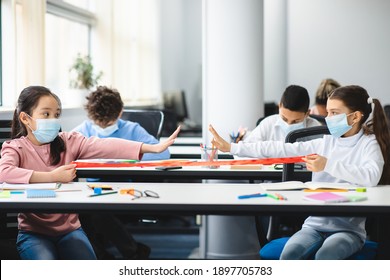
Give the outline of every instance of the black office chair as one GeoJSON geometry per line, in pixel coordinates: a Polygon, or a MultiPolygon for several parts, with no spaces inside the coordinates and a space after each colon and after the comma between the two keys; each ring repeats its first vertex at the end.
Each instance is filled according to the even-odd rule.
{"type": "MultiPolygon", "coordinates": [[[[279,259],[284,246],[288,240],[289,236],[300,229],[306,216],[286,217],[273,216],[269,218],[268,228],[264,228],[264,223],[257,222],[256,226],[258,231],[261,248],[260,252],[260,258],[265,259],[279,259]],[[290,232],[288,234],[281,232],[281,226],[285,226],[286,223],[290,228],[290,232]]],[[[317,126],[308,128],[300,129],[290,132],[286,137],[285,142],[292,143],[310,138],[311,140],[315,137],[319,138],[326,134],[330,134],[327,126],[317,126]]],[[[299,181],[306,182],[311,180],[311,173],[295,172],[294,164],[284,164],[283,168],[282,181],[299,181]]],[[[378,243],[371,241],[366,241],[364,247],[358,252],[352,255],[349,259],[374,259],[376,256],[376,252],[378,247],[378,243]]],[[[375,221],[372,220],[368,221],[369,226],[365,225],[369,234],[371,229],[375,229],[375,221]]]]}
{"type": "MultiPolygon", "coordinates": [[[[0,253],[1,259],[19,259],[19,256],[16,250],[15,244],[18,231],[17,224],[17,213],[0,213],[0,253]]],[[[0,150],[4,142],[11,139],[11,126],[12,120],[0,120],[0,150]]]]}
{"type": "Polygon", "coordinates": [[[387,118],[388,127],[390,128],[390,105],[385,105],[383,108],[386,116],[387,118]]]}
{"type": "Polygon", "coordinates": [[[1,148],[3,143],[6,141],[11,139],[11,128],[12,120],[0,120],[0,150],[1,148]]]}
{"type": "Polygon", "coordinates": [[[124,109],[121,119],[126,120],[130,121],[139,123],[146,131],[157,139],[161,137],[162,130],[164,122],[164,112],[157,110],[132,110],[124,109]]]}
{"type": "Polygon", "coordinates": [[[326,125],[325,117],[321,115],[311,114],[308,116],[318,121],[323,125],[326,125]]]}

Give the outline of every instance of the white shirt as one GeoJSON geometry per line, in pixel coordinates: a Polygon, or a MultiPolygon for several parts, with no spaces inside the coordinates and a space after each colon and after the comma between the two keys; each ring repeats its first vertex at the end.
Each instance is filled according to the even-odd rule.
{"type": "MultiPolygon", "coordinates": [[[[270,158],[298,156],[302,156],[315,153],[327,158],[327,162],[325,168],[322,172],[313,172],[313,176],[312,180],[318,182],[347,182],[360,185],[366,187],[372,187],[377,185],[381,177],[384,164],[384,159],[379,145],[374,135],[364,135],[362,130],[355,135],[344,138],[343,137],[337,138],[330,135],[325,135],[321,138],[310,141],[290,143],[284,143],[280,141],[268,141],[252,143],[246,143],[240,142],[236,144],[232,143],[230,152],[235,155],[247,157],[270,158]]],[[[366,237],[365,227],[365,218],[359,217],[309,217],[305,222],[303,227],[310,227],[320,231],[328,232],[339,231],[352,231],[359,235],[364,241],[366,237]]]]}
{"type": "MultiPolygon", "coordinates": [[[[253,143],[253,142],[273,140],[276,141],[284,141],[287,134],[284,130],[280,122],[284,121],[280,118],[279,114],[275,114],[265,118],[260,123],[244,140],[244,142],[253,143]]],[[[322,124],[313,118],[308,117],[304,119],[303,124],[305,128],[310,127],[316,126],[320,126],[322,124]]]]}

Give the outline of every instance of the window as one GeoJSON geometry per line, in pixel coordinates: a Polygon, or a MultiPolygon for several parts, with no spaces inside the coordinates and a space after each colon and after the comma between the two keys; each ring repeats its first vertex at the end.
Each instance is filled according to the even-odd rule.
{"type": "Polygon", "coordinates": [[[2,53],[2,92],[8,93],[2,96],[1,105],[9,108],[13,108],[20,91],[27,86],[37,84],[45,85],[60,95],[68,89],[69,69],[78,53],[88,55],[90,51],[90,31],[95,22],[95,15],[89,9],[84,9],[79,6],[87,7],[95,1],[89,0],[76,1],[46,0],[25,1],[17,0],[1,0],[1,25],[8,27],[2,29],[2,38],[8,38],[1,43],[2,53]],[[80,5],[75,6],[67,2],[73,2],[80,5]]]}
{"type": "Polygon", "coordinates": [[[45,60],[46,66],[45,70],[46,74],[46,84],[50,89],[61,97],[64,95],[69,86],[69,69],[78,53],[85,54],[89,54],[89,27],[85,25],[63,18],[50,14],[46,14],[46,29],[45,60]]]}
{"type": "Polygon", "coordinates": [[[159,14],[160,4],[158,0],[118,0],[114,1],[80,0],[36,0],[32,1],[16,0],[1,0],[2,24],[2,36],[8,40],[2,40],[2,87],[3,93],[2,107],[13,108],[21,90],[30,85],[46,85],[64,101],[69,94],[69,69],[79,53],[83,55],[90,55],[96,72],[103,71],[101,83],[117,88],[121,92],[123,100],[131,105],[154,105],[161,101],[161,94],[159,44],[159,14]]]}
{"type": "Polygon", "coordinates": [[[59,95],[65,105],[80,105],[78,104],[70,104],[73,102],[67,98],[69,89],[69,69],[79,53],[83,55],[90,55],[90,36],[91,28],[94,24],[95,20],[95,16],[89,10],[89,0],[80,1],[68,0],[65,1],[47,1],[47,12],[45,18],[45,71],[46,85],[54,92],[59,95]]]}

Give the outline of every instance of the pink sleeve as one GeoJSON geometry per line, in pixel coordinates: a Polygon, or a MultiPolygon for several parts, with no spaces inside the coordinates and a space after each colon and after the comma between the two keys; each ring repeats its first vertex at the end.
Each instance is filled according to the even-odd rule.
{"type": "Polygon", "coordinates": [[[131,141],[118,138],[100,138],[94,137],[86,138],[81,134],[76,132],[66,133],[66,147],[74,153],[76,159],[108,158],[119,159],[137,159],[137,160],[142,158],[142,154],[140,154],[142,143],[140,142],[131,141]]]}
{"type": "Polygon", "coordinates": [[[19,151],[18,147],[14,143],[10,142],[4,142],[1,152],[0,167],[0,182],[15,183],[22,183],[24,184],[29,183],[30,177],[32,176],[33,170],[26,169],[24,168],[20,168],[20,160],[21,156],[18,151],[19,151]]]}

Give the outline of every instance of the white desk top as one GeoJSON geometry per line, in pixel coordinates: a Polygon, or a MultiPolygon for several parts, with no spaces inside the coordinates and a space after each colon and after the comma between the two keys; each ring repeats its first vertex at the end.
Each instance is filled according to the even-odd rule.
{"type": "Polygon", "coordinates": [[[9,198],[0,198],[0,211],[10,212],[15,211],[73,211],[77,212],[84,211],[119,211],[124,212],[128,211],[181,213],[206,214],[222,214],[279,213],[301,213],[335,215],[357,215],[390,214],[390,186],[368,188],[365,194],[369,198],[365,201],[357,202],[329,203],[325,204],[317,202],[306,201],[302,197],[308,193],[301,191],[285,191],[279,193],[285,196],[288,200],[277,200],[267,197],[247,199],[238,199],[239,195],[258,193],[263,191],[258,184],[218,184],[184,183],[101,183],[112,185],[114,189],[127,188],[134,188],[142,191],[149,190],[157,192],[161,198],[144,198],[133,200],[130,195],[112,194],[94,197],[88,197],[94,192],[87,187],[86,183],[63,184],[60,190],[80,190],[73,192],[57,192],[57,198],[26,198],[26,194],[14,194],[9,198]]]}
{"type": "MultiPolygon", "coordinates": [[[[203,140],[202,137],[177,137],[173,145],[174,146],[186,145],[190,145],[199,147],[203,140]]],[[[166,141],[169,138],[167,137],[161,137],[160,140],[160,142],[166,141]]]]}

